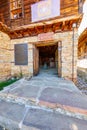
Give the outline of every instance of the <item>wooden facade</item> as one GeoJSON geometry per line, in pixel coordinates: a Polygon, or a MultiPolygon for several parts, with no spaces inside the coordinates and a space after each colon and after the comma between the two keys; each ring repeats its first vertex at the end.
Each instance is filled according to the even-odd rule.
{"type": "Polygon", "coordinates": [[[50,19],[42,21],[37,21],[39,22],[33,23],[31,21],[31,5],[39,1],[41,0],[38,0],[6,0],[2,0],[4,1],[0,1],[0,21],[7,25],[7,26],[11,28],[10,35],[10,36],[12,39],[16,38],[20,38],[22,37],[38,35],[38,34],[48,32],[68,31],[72,30],[72,25],[75,21],[78,25],[80,21],[82,17],[81,18],[82,0],[60,0],[60,16],[59,16],[55,18],[50,19]],[[18,7],[14,8],[15,7],[11,4],[14,4],[12,3],[17,1],[21,1],[20,5],[15,5],[18,7]],[[18,12],[18,16],[16,18],[16,12],[18,12]],[[14,17],[13,15],[14,13],[14,17]]]}
{"type": "MultiPolygon", "coordinates": [[[[22,18],[17,18],[19,19],[14,18],[14,21],[11,17],[10,14],[11,12],[10,5],[12,1],[12,0],[2,0],[4,1],[0,1],[0,13],[2,18],[0,20],[3,21],[7,24],[10,26],[16,26],[28,24],[32,23],[31,22],[31,4],[35,3],[39,1],[41,0],[21,0],[22,2],[22,9],[23,15],[22,13],[22,18]],[[8,23],[6,23],[6,22],[10,20],[11,24],[11,25],[8,23]]],[[[71,16],[77,14],[78,14],[79,9],[79,5],[78,7],[79,3],[78,0],[73,0],[75,1],[71,0],[72,1],[68,0],[61,0],[60,3],[60,10],[61,8],[60,13],[60,17],[57,18],[71,16]]],[[[17,0],[14,0],[15,1],[17,0]]]]}
{"type": "Polygon", "coordinates": [[[79,59],[86,58],[87,58],[87,27],[82,33],[79,38],[78,43],[78,53],[79,59]]]}
{"type": "Polygon", "coordinates": [[[10,11],[9,4],[8,0],[2,0],[4,1],[0,1],[0,22],[2,22],[7,25],[10,26],[10,11]]]}

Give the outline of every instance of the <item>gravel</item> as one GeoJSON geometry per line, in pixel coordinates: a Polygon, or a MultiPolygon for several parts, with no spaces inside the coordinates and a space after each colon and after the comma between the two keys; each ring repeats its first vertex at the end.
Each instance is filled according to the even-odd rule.
{"type": "Polygon", "coordinates": [[[79,90],[80,88],[81,92],[87,95],[87,81],[86,81],[80,77],[78,76],[77,80],[77,84],[76,85],[78,88],[79,90]]]}

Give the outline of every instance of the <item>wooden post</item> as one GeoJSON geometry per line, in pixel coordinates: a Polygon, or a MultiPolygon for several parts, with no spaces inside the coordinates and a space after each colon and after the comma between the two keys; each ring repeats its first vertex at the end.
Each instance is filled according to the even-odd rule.
{"type": "Polygon", "coordinates": [[[58,43],[58,76],[61,77],[62,75],[62,42],[60,40],[58,43]]]}

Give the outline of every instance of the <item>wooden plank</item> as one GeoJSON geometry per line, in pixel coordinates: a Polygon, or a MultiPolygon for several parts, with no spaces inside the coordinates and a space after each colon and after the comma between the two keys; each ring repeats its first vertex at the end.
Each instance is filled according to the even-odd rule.
{"type": "Polygon", "coordinates": [[[35,46],[34,45],[33,52],[33,57],[34,63],[33,68],[34,66],[33,71],[34,69],[34,75],[37,75],[39,71],[39,51],[37,47],[35,46]]]}
{"type": "Polygon", "coordinates": [[[7,23],[8,27],[10,25],[9,22],[7,22],[8,21],[10,21],[9,17],[10,19],[9,14],[10,16],[9,11],[9,2],[7,0],[3,0],[1,1],[0,2],[0,14],[2,14],[2,16],[0,16],[0,21],[3,21],[1,22],[6,23],[6,21],[8,24],[7,23]]]}

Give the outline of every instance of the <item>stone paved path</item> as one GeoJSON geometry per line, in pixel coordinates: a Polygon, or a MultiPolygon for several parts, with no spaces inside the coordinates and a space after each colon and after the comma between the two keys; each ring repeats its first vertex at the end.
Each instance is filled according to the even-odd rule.
{"type": "Polygon", "coordinates": [[[13,84],[6,88],[1,92],[0,93],[0,125],[8,129],[9,130],[57,130],[87,130],[87,96],[82,94],[72,82],[64,79],[62,78],[58,78],[54,70],[48,71],[49,70],[45,70],[37,76],[34,77],[29,80],[22,79],[13,84]]]}

